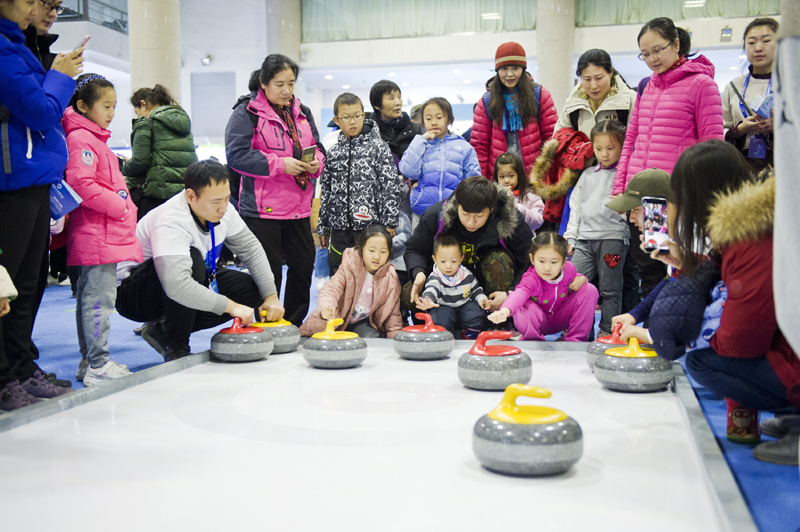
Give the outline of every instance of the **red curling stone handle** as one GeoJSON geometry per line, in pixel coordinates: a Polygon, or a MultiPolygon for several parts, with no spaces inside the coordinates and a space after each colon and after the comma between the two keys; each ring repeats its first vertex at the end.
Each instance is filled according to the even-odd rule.
{"type": "Polygon", "coordinates": [[[522,351],[518,347],[507,345],[498,345],[486,346],[486,342],[490,340],[506,340],[512,337],[511,331],[482,331],[479,335],[475,343],[468,353],[473,355],[486,356],[506,356],[520,353],[522,351]]]}
{"type": "Polygon", "coordinates": [[[264,332],[262,328],[256,327],[241,327],[241,318],[234,318],[232,326],[228,328],[220,330],[221,333],[232,334],[246,334],[251,333],[264,332]]]}
{"type": "Polygon", "coordinates": [[[433,323],[432,318],[429,313],[419,313],[415,314],[416,318],[424,321],[424,325],[416,325],[408,326],[402,329],[404,332],[425,333],[440,332],[445,331],[445,328],[438,326],[433,323]]]}

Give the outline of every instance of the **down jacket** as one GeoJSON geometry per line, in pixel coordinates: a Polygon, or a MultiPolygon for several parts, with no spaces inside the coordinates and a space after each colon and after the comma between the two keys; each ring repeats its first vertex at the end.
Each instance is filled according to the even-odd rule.
{"type": "Polygon", "coordinates": [[[564,107],[555,126],[556,131],[563,128],[572,128],[570,115],[574,112],[578,112],[577,119],[578,130],[589,136],[594,125],[602,120],[613,119],[621,120],[618,111],[627,112],[627,119],[624,123],[625,126],[630,119],[636,100],[636,91],[627,86],[621,76],[617,74],[613,79],[614,85],[596,111],[592,111],[589,96],[579,83],[575,86],[567,99],[564,107]]]}
{"type": "Polygon", "coordinates": [[[64,135],[60,121],[74,91],[75,81],[61,72],[51,70],[46,73],[40,62],[25,45],[25,38],[18,25],[0,16],[0,104],[8,109],[8,114],[3,112],[0,144],[0,191],[12,191],[39,185],[48,185],[58,183],[62,180],[68,154],[64,135]],[[10,158],[5,155],[5,146],[9,147],[10,158]]]}
{"type": "MultiPolygon", "coordinates": [[[[336,273],[320,290],[317,308],[300,327],[301,336],[310,336],[325,329],[327,321],[322,318],[320,309],[329,305],[334,308],[337,317],[342,317],[344,321],[336,330],[345,330],[360,294],[366,273],[362,259],[358,250],[354,248],[347,248],[343,254],[341,266],[336,273]]],[[[400,310],[400,286],[397,274],[391,262],[386,262],[373,276],[373,302],[369,317],[369,323],[384,338],[393,338],[396,333],[401,331],[403,326],[400,310]]]]}
{"type": "MultiPolygon", "coordinates": [[[[506,136],[502,128],[502,117],[492,117],[501,124],[489,120],[482,98],[475,109],[470,143],[476,151],[482,175],[492,180],[496,159],[507,150],[506,136]]],[[[518,131],[522,158],[527,175],[529,173],[541,150],[541,145],[552,137],[558,117],[557,111],[551,95],[546,88],[542,86],[541,91],[538,121],[534,120],[525,125],[522,131],[518,131]]]]}
{"type": "Polygon", "coordinates": [[[723,140],[722,106],[719,88],[714,81],[714,65],[702,55],[662,74],[653,73],[641,97],[637,101],[630,119],[612,191],[615,195],[623,192],[631,178],[637,173],[648,168],[658,168],[670,174],[681,153],[696,143],[713,139],[723,140]]]}
{"type": "MultiPolygon", "coordinates": [[[[284,158],[291,157],[299,160],[302,154],[294,150],[292,138],[286,125],[270,105],[261,88],[238,100],[225,131],[226,154],[228,165],[242,176],[240,188],[239,210],[242,217],[258,217],[268,219],[298,219],[310,217],[312,200],[315,186],[313,181],[307,182],[304,190],[296,181],[295,176],[285,173],[284,158]]],[[[309,109],[295,97],[291,104],[291,112],[296,126],[301,148],[317,146],[316,157],[320,165],[317,173],[308,175],[310,179],[317,179],[325,166],[325,155],[314,120],[309,109]]]]}
{"type": "MultiPolygon", "coordinates": [[[[709,238],[720,257],[721,276],[728,290],[728,297],[723,310],[720,325],[710,342],[711,348],[721,357],[752,358],[765,356],[778,377],[787,389],[787,400],[800,408],[800,360],[791,348],[778,327],[775,310],[773,286],[773,229],[775,198],[775,178],[770,177],[764,181],[746,183],[737,190],[722,194],[710,210],[708,221],[709,238]]],[[[684,324],[678,323],[676,331],[654,328],[654,320],[662,311],[661,302],[670,285],[664,288],[651,313],[651,331],[657,350],[662,346],[670,347],[672,338],[683,339],[679,333],[684,324]]],[[[705,283],[703,297],[708,298],[708,290],[714,283],[705,283]]],[[[684,308],[678,305],[671,314],[678,315],[684,312],[684,308]]],[[[683,304],[681,299],[675,298],[675,305],[683,304]]]]}
{"type": "Polygon", "coordinates": [[[142,262],[142,248],[136,236],[137,209],[131,198],[123,176],[119,169],[118,159],[106,145],[111,133],[68,107],[63,119],[69,150],[69,160],[66,170],[66,181],[84,201],[70,214],[68,222],[67,264],[80,266],[118,263],[124,261],[142,262]]]}
{"type": "Polygon", "coordinates": [[[376,223],[389,228],[397,228],[402,182],[387,144],[381,139],[374,121],[366,118],[359,136],[347,138],[342,134],[337,143],[331,146],[321,178],[320,207],[317,231],[320,235],[328,236],[331,229],[355,231],[361,231],[376,223]]]}
{"type": "Polygon", "coordinates": [[[132,156],[124,165],[122,171],[127,178],[129,187],[143,188],[143,196],[161,199],[168,199],[184,189],[184,174],[189,165],[198,161],[191,129],[191,121],[186,112],[178,106],[167,105],[158,107],[150,113],[150,117],[139,117],[133,120],[133,126],[131,136],[132,156]]]}
{"type": "Polygon", "coordinates": [[[413,181],[417,181],[417,185],[410,193],[411,210],[420,217],[429,206],[448,198],[463,179],[481,174],[476,153],[472,146],[457,134],[447,134],[441,139],[435,138],[429,141],[419,134],[414,138],[400,161],[399,170],[402,175],[413,181]]]}

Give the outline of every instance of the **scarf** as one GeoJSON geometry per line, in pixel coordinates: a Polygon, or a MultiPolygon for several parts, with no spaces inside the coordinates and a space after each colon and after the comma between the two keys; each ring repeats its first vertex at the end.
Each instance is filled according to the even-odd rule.
{"type": "MultiPolygon", "coordinates": [[[[276,105],[271,102],[269,104],[286,126],[292,138],[293,148],[293,154],[295,159],[299,159],[301,155],[302,151],[296,126],[292,115],[290,109],[295,100],[292,100],[289,106],[285,107],[276,105]]],[[[294,177],[297,185],[305,192],[309,178],[307,172],[304,172],[294,177]]]]}
{"type": "Polygon", "coordinates": [[[454,276],[448,276],[443,273],[439,270],[437,265],[434,265],[433,270],[433,274],[441,279],[444,285],[450,287],[457,286],[463,281],[466,276],[466,268],[462,266],[459,268],[454,276]]]}
{"type": "Polygon", "coordinates": [[[684,56],[680,56],[679,59],[664,73],[672,71],[678,68],[688,62],[688,59],[684,56]]]}
{"type": "Polygon", "coordinates": [[[504,91],[505,107],[506,109],[503,116],[502,128],[504,132],[517,131],[521,131],[523,128],[521,117],[519,113],[519,98],[515,90],[514,94],[504,91]]]}

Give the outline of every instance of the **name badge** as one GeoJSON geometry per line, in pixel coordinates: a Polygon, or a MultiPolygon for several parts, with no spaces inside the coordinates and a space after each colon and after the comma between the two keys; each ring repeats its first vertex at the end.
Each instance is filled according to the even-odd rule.
{"type": "Polygon", "coordinates": [[[750,142],[748,152],[748,158],[753,159],[765,159],[767,155],[767,146],[766,139],[760,134],[752,134],[750,137],[750,142]]]}

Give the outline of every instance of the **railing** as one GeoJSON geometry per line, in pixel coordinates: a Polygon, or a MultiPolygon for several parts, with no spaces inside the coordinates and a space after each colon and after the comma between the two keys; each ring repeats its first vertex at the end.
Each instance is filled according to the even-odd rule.
{"type": "Polygon", "coordinates": [[[118,5],[117,6],[97,0],[64,0],[62,4],[65,10],[59,17],[60,21],[88,20],[116,31],[126,34],[128,33],[128,23],[127,2],[123,0],[110,0],[118,5]]]}

